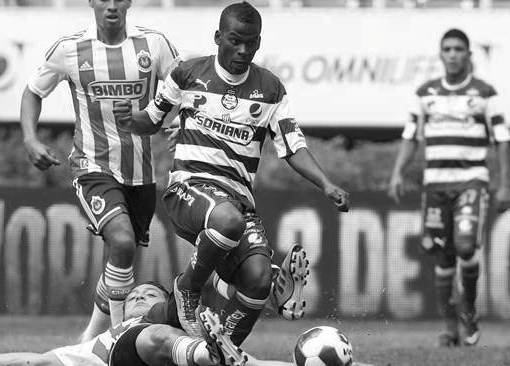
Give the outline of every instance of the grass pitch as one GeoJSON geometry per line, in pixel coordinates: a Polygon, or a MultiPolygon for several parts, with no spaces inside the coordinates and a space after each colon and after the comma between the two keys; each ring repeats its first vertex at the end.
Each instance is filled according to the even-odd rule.
{"type": "MultiPolygon", "coordinates": [[[[317,325],[330,325],[341,329],[348,337],[353,345],[355,360],[381,366],[510,366],[510,322],[482,322],[482,337],[478,346],[472,348],[440,349],[434,346],[438,332],[442,329],[440,322],[410,321],[363,321],[347,320],[339,322],[321,319],[290,322],[279,320],[266,319],[258,323],[254,331],[243,346],[249,352],[261,358],[270,359],[291,360],[293,347],[299,334],[307,329],[317,325]]],[[[83,317],[56,317],[18,316],[14,317],[2,316],[0,320],[0,352],[27,351],[43,352],[58,346],[75,343],[79,334],[87,319],[83,317]]]]}

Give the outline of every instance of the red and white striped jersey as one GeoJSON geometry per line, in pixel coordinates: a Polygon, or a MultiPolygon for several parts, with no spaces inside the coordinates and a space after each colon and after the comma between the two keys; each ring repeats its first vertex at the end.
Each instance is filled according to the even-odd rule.
{"type": "Polygon", "coordinates": [[[60,38],[46,53],[46,60],[29,82],[28,86],[31,91],[43,98],[47,96],[61,81],[67,81],[71,91],[76,118],[74,145],[69,158],[72,171],[75,176],[93,172],[101,172],[111,175],[122,184],[131,185],[154,183],[150,137],[134,135],[118,128],[112,110],[115,101],[128,99],[132,102],[133,110],[143,110],[154,96],[158,80],[163,80],[178,61],[178,53],[162,33],[138,26],[127,28],[127,39],[120,44],[115,46],[107,45],[98,40],[96,26],[92,25],[87,29],[70,36],[60,38]]]}
{"type": "Polygon", "coordinates": [[[175,154],[174,169],[170,176],[170,182],[181,181],[191,178],[202,178],[215,180],[243,195],[254,205],[252,190],[264,140],[268,131],[275,146],[279,157],[286,157],[295,153],[298,149],[306,147],[305,138],[290,111],[288,97],[284,87],[278,78],[266,69],[253,64],[244,75],[229,75],[219,64],[215,56],[207,56],[193,59],[182,63],[174,69],[166,79],[162,89],[156,98],[146,109],[153,121],[157,121],[162,111],[168,111],[170,105],[179,105],[179,112],[181,123],[175,154]]]}
{"type": "Polygon", "coordinates": [[[474,180],[489,181],[489,173],[486,160],[489,145],[492,141],[499,142],[510,140],[510,135],[508,127],[504,120],[500,98],[492,86],[481,80],[469,75],[465,81],[457,85],[449,85],[445,79],[435,79],[427,82],[416,91],[415,104],[411,111],[411,119],[405,126],[402,137],[406,139],[424,139],[426,166],[424,173],[424,185],[449,185],[474,180]]]}

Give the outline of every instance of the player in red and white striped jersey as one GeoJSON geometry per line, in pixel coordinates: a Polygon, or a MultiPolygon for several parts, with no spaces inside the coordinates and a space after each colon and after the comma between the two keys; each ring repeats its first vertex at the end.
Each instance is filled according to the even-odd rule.
{"type": "Polygon", "coordinates": [[[441,346],[453,346],[459,344],[458,315],[466,329],[465,345],[474,345],[480,337],[475,306],[479,270],[479,248],[483,243],[488,200],[489,171],[486,160],[491,141],[497,144],[500,172],[500,184],[495,196],[499,207],[504,208],[510,203],[510,190],[508,178],[508,149],[510,138],[509,128],[503,117],[500,98],[492,86],[474,76],[471,71],[469,39],[462,31],[454,29],[445,33],[440,42],[440,55],[446,71],[446,77],[428,81],[417,90],[415,107],[411,112],[411,119],[406,125],[402,134],[403,140],[390,185],[389,194],[398,202],[403,186],[403,171],[413,156],[419,139],[423,139],[425,143],[424,195],[423,200],[424,228],[423,247],[436,255],[436,287],[439,309],[446,321],[447,331],[438,338],[441,346]],[[457,260],[460,266],[461,279],[463,287],[462,309],[459,315],[451,299],[457,260]]]}
{"type": "Polygon", "coordinates": [[[131,0],[88,0],[94,12],[95,22],[85,30],[59,39],[46,53],[45,61],[29,81],[22,98],[21,119],[26,149],[32,162],[41,170],[60,164],[49,148],[37,139],[35,126],[39,118],[43,100],[62,81],[68,82],[71,93],[76,117],[74,143],[69,159],[74,178],[73,184],[80,202],[90,222],[90,228],[94,233],[103,237],[108,255],[105,269],[98,282],[94,311],[89,326],[82,336],[87,340],[103,328],[108,312],[114,325],[121,320],[123,299],[134,283],[133,274],[133,260],[137,244],[147,246],[149,225],[155,210],[155,188],[150,137],[136,135],[124,130],[116,121],[112,111],[114,104],[120,100],[129,100],[135,110],[143,110],[154,96],[158,80],[163,80],[178,60],[178,53],[162,33],[145,28],[126,25],[126,13],[131,4],[131,0]]]}
{"type": "Polygon", "coordinates": [[[256,214],[252,190],[263,143],[268,133],[280,158],[284,158],[296,171],[316,185],[342,211],[348,211],[348,194],[328,179],[307,149],[305,139],[290,110],[287,94],[279,79],[269,71],[252,63],[253,58],[260,45],[261,17],[257,10],[246,2],[231,4],[223,10],[215,37],[219,53],[215,56],[201,57],[180,63],[167,78],[161,93],[141,112],[132,112],[129,103],[119,104],[114,110],[120,120],[139,134],[157,130],[161,120],[170,110],[178,109],[181,119],[179,136],[175,153],[175,169],[170,175],[170,182],[164,197],[165,204],[178,235],[197,245],[196,254],[182,275],[175,280],[174,289],[181,323],[188,334],[198,333],[195,313],[203,286],[214,268],[226,282],[235,284],[237,292],[228,302],[222,314],[222,321],[230,332],[233,342],[238,345],[246,338],[257,319],[268,297],[271,286],[271,253],[260,218],[256,214]]]}

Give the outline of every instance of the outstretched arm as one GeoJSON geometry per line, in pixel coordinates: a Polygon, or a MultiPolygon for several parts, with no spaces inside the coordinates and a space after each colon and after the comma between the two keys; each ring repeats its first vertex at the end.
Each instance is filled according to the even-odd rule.
{"type": "Polygon", "coordinates": [[[405,169],[409,164],[414,156],[416,152],[418,144],[416,140],[407,139],[403,139],[396,159],[395,164],[392,175],[389,185],[388,191],[388,195],[397,203],[399,203],[400,199],[404,192],[403,187],[403,173],[405,169]]]}
{"type": "Polygon", "coordinates": [[[0,354],[0,366],[65,366],[56,355],[51,351],[43,354],[24,352],[18,352],[12,353],[0,354]]]}
{"type": "Polygon", "coordinates": [[[295,171],[321,189],[326,196],[331,199],[339,211],[346,212],[349,210],[350,203],[349,198],[349,193],[332,183],[322,170],[313,156],[308,149],[303,147],[299,149],[293,154],[285,158],[287,162],[295,171]]]}
{"type": "Polygon", "coordinates": [[[42,101],[41,97],[32,92],[27,86],[23,93],[21,103],[20,119],[25,148],[29,156],[30,161],[40,170],[45,170],[54,165],[60,165],[60,162],[48,146],[39,141],[37,137],[36,128],[42,108],[42,101]]]}

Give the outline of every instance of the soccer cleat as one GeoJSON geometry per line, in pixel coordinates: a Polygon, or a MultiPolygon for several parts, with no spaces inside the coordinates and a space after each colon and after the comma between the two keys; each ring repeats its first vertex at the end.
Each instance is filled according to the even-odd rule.
{"type": "Polygon", "coordinates": [[[465,336],[463,340],[463,344],[467,346],[473,346],[477,344],[479,340],[481,335],[480,330],[478,324],[479,318],[476,312],[462,312],[459,314],[459,318],[465,330],[465,336]]]}
{"type": "Polygon", "coordinates": [[[456,334],[449,332],[445,332],[438,335],[438,346],[441,347],[446,347],[450,348],[451,347],[455,347],[459,346],[459,338],[458,334],[456,334]]]}
{"type": "Polygon", "coordinates": [[[180,276],[178,276],[174,281],[174,294],[177,310],[179,321],[184,331],[191,337],[201,337],[202,334],[200,326],[195,315],[195,311],[198,307],[200,302],[200,293],[195,293],[186,289],[180,290],[177,283],[180,276]]]}
{"type": "Polygon", "coordinates": [[[274,281],[273,293],[278,311],[285,319],[290,320],[299,319],[304,316],[304,310],[306,303],[303,297],[303,289],[307,282],[307,278],[309,274],[309,263],[306,257],[306,253],[300,244],[294,244],[284,259],[280,269],[274,281]]]}
{"type": "Polygon", "coordinates": [[[235,345],[232,342],[229,336],[225,333],[225,329],[221,323],[218,315],[209,308],[201,305],[197,309],[197,318],[202,330],[202,335],[207,343],[207,348],[209,351],[212,361],[218,365],[233,366],[244,366],[248,360],[248,355],[235,345]]]}

